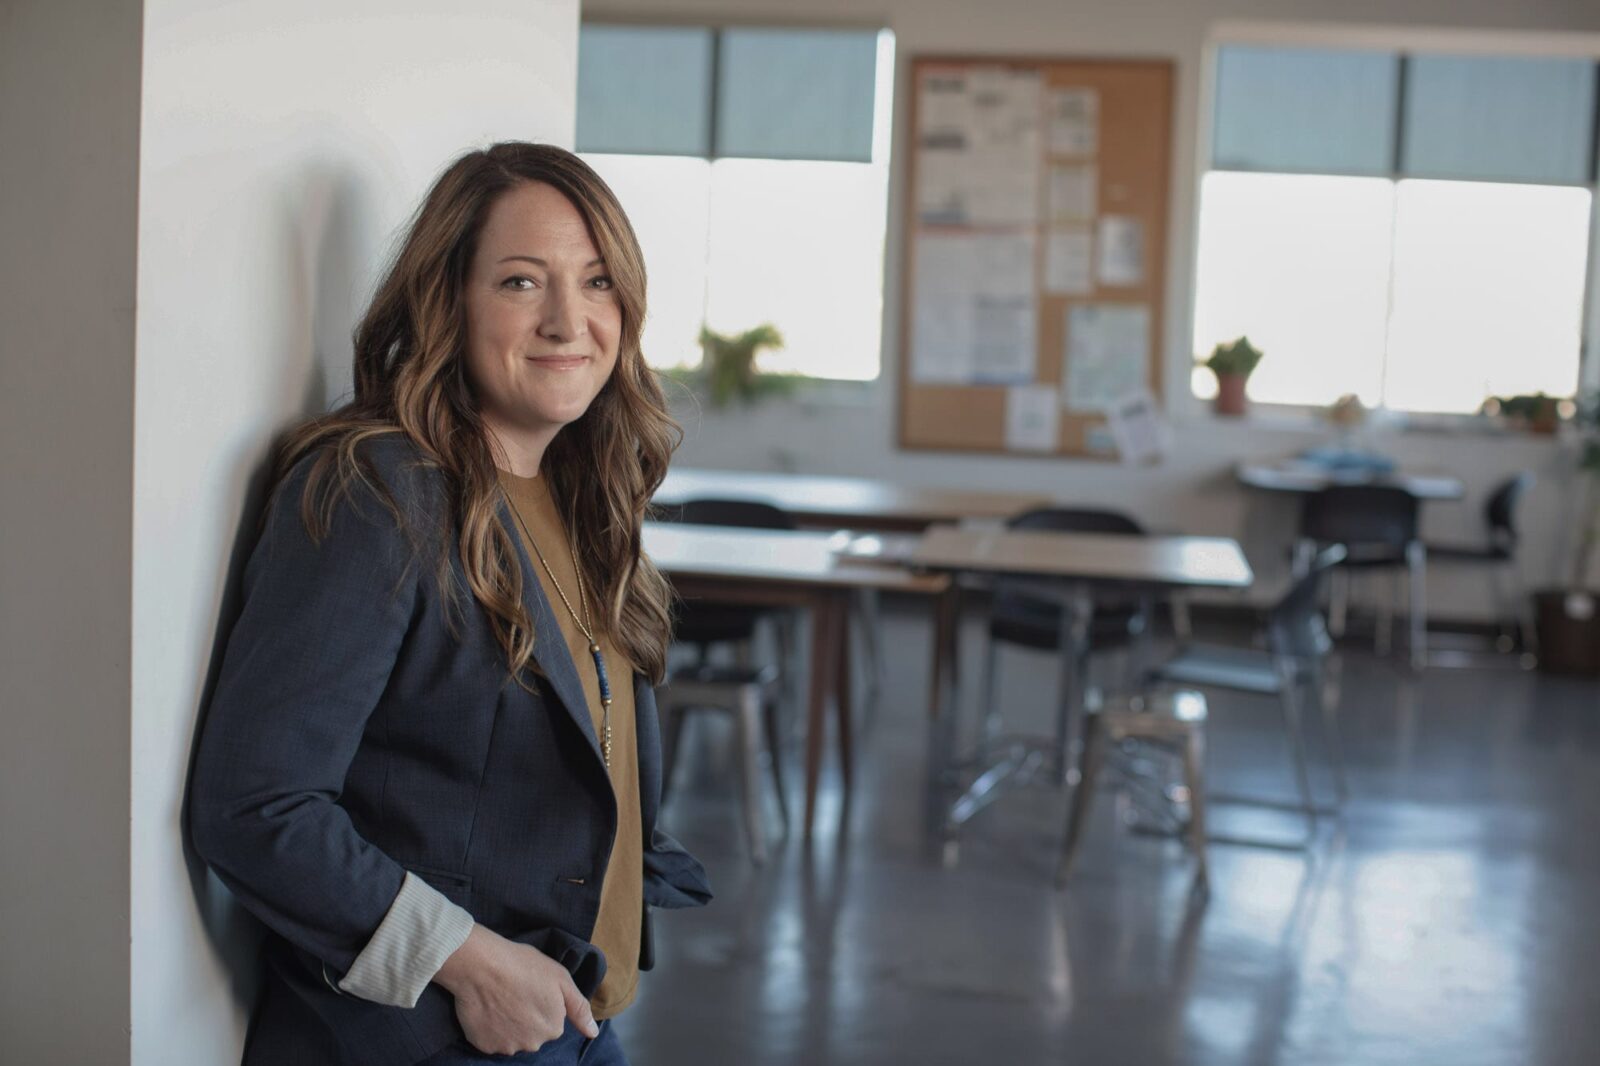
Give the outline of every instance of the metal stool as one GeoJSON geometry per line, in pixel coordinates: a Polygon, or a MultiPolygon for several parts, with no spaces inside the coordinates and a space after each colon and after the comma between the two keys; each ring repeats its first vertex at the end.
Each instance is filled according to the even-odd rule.
{"type": "Polygon", "coordinates": [[[764,730],[783,829],[788,832],[789,817],[781,767],[781,748],[777,713],[778,671],[772,667],[719,667],[700,663],[674,672],[657,696],[663,728],[663,799],[671,782],[683,724],[690,711],[705,709],[720,710],[733,714],[737,739],[742,814],[752,861],[762,864],[768,855],[760,793],[761,736],[764,730]]]}
{"type": "Polygon", "coordinates": [[[1207,704],[1204,694],[1190,690],[1173,690],[1127,699],[1089,716],[1085,723],[1085,741],[1081,779],[1074,792],[1069,811],[1066,833],[1056,879],[1058,887],[1067,884],[1081,843],[1083,829],[1105,759],[1107,745],[1131,739],[1176,748],[1181,757],[1190,813],[1185,835],[1196,861],[1196,884],[1204,885],[1207,881],[1204,751],[1207,704]]]}

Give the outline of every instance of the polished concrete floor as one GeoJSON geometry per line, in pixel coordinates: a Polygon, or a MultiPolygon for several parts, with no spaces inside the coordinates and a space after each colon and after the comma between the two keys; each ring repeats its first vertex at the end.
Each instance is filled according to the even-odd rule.
{"type": "MultiPolygon", "coordinates": [[[[1190,893],[1191,864],[1176,842],[1130,832],[1124,825],[1137,805],[1110,786],[1102,796],[1072,883],[1061,893],[1051,883],[1066,808],[1064,793],[1046,787],[1017,792],[976,817],[951,868],[926,828],[926,623],[913,608],[890,605],[885,698],[862,734],[854,802],[843,812],[832,766],[814,842],[775,838],[775,856],[761,869],[746,861],[736,811],[728,729],[713,716],[691,725],[665,824],[707,862],[719,898],[705,910],[658,915],[658,965],[618,1027],[636,1066],[1031,1063],[1550,1066],[1600,1063],[1600,685],[1507,670],[1431,670],[1419,676],[1353,648],[1338,656],[1337,689],[1353,795],[1342,819],[1326,826],[1308,854],[1214,845],[1209,897],[1190,893]]],[[[1274,703],[1213,696],[1210,772],[1213,790],[1287,793],[1291,783],[1274,703]]],[[[1044,725],[1055,676],[1049,660],[1010,652],[1002,695],[1022,729],[1044,725]]],[[[1218,809],[1214,829],[1293,835],[1299,826],[1279,816],[1218,809]]],[[[784,753],[797,808],[799,745],[784,753]]],[[[970,653],[965,707],[974,704],[970,653]]]]}

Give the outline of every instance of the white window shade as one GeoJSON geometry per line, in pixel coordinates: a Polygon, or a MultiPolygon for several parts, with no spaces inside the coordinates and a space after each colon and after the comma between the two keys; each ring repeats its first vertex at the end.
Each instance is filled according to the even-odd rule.
{"type": "Polygon", "coordinates": [[[1553,184],[1588,184],[1594,135],[1595,65],[1590,59],[1418,56],[1408,61],[1401,169],[1407,176],[1553,184]]]}
{"type": "Polygon", "coordinates": [[[1220,47],[1216,72],[1213,150],[1213,166],[1218,169],[1365,175],[1389,174],[1393,166],[1399,59],[1394,53],[1241,46],[1220,47]]]}
{"type": "Polygon", "coordinates": [[[710,152],[710,119],[713,31],[705,27],[628,26],[585,22],[579,35],[577,145],[580,152],[708,156],[710,152]]]}
{"type": "Polygon", "coordinates": [[[716,155],[776,159],[870,162],[873,144],[873,112],[878,44],[876,31],[769,29],[744,28],[723,30],[718,63],[716,155]]]}

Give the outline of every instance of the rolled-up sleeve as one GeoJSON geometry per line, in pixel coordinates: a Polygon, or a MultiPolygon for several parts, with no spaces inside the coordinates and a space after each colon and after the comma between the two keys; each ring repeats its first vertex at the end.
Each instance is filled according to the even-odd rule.
{"type": "Polygon", "coordinates": [[[418,599],[418,570],[409,540],[389,509],[364,485],[338,503],[325,537],[313,542],[300,516],[309,458],[292,470],[269,506],[263,531],[244,572],[242,613],[232,631],[204,724],[190,792],[190,825],[195,848],[247,909],[284,938],[346,975],[344,991],[383,1002],[413,1004],[422,986],[470,928],[470,916],[406,873],[400,864],[361,836],[338,801],[353,758],[402,648],[418,599]]]}

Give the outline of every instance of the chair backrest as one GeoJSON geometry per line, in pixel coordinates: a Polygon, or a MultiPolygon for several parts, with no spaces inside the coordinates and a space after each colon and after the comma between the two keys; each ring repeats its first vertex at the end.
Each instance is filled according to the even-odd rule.
{"type": "Polygon", "coordinates": [[[1121,535],[1144,535],[1145,531],[1141,525],[1130,517],[1115,511],[1096,509],[1046,507],[1033,509],[1014,516],[1006,522],[1008,528],[1019,530],[1041,530],[1061,532],[1094,533],[1121,535]]]}
{"type": "Polygon", "coordinates": [[[1495,547],[1510,550],[1517,544],[1518,536],[1515,526],[1515,513],[1521,497],[1535,480],[1532,472],[1523,472],[1500,483],[1490,496],[1485,506],[1485,519],[1491,542],[1495,547]]]}
{"type": "Polygon", "coordinates": [[[1336,544],[1321,550],[1312,560],[1308,571],[1296,580],[1268,614],[1268,634],[1273,654],[1290,656],[1298,660],[1316,660],[1332,646],[1321,610],[1322,595],[1330,572],[1346,558],[1347,552],[1343,546],[1336,544]]]}
{"type": "MultiPolygon", "coordinates": [[[[675,638],[681,643],[700,646],[703,656],[706,646],[717,643],[746,641],[752,637],[761,618],[772,613],[772,608],[700,601],[679,601],[675,623],[675,638]]],[[[786,513],[768,503],[741,499],[701,498],[686,501],[680,505],[660,508],[658,512],[664,520],[700,525],[784,530],[797,528],[794,520],[786,513]]]]}
{"type": "MultiPolygon", "coordinates": [[[[1006,524],[1009,529],[1139,536],[1145,532],[1138,522],[1119,512],[1098,509],[1045,507],[1023,512],[1010,518],[1006,524]]],[[[1055,601],[1029,595],[1030,581],[1020,578],[1006,578],[994,581],[991,611],[991,633],[1003,631],[1010,626],[1040,623],[1043,618],[1060,615],[1060,606],[1055,601]]],[[[1102,608],[1127,609],[1138,602],[1137,598],[1104,593],[1096,601],[1102,608]]]]}
{"type": "Polygon", "coordinates": [[[1323,544],[1339,544],[1351,547],[1377,547],[1399,551],[1418,538],[1418,498],[1404,488],[1382,485],[1342,485],[1328,487],[1310,495],[1304,500],[1300,530],[1301,537],[1323,544]]]}
{"type": "Polygon", "coordinates": [[[769,503],[743,499],[699,498],[686,501],[677,508],[676,520],[687,524],[769,529],[796,529],[796,523],[790,515],[769,503]]]}

